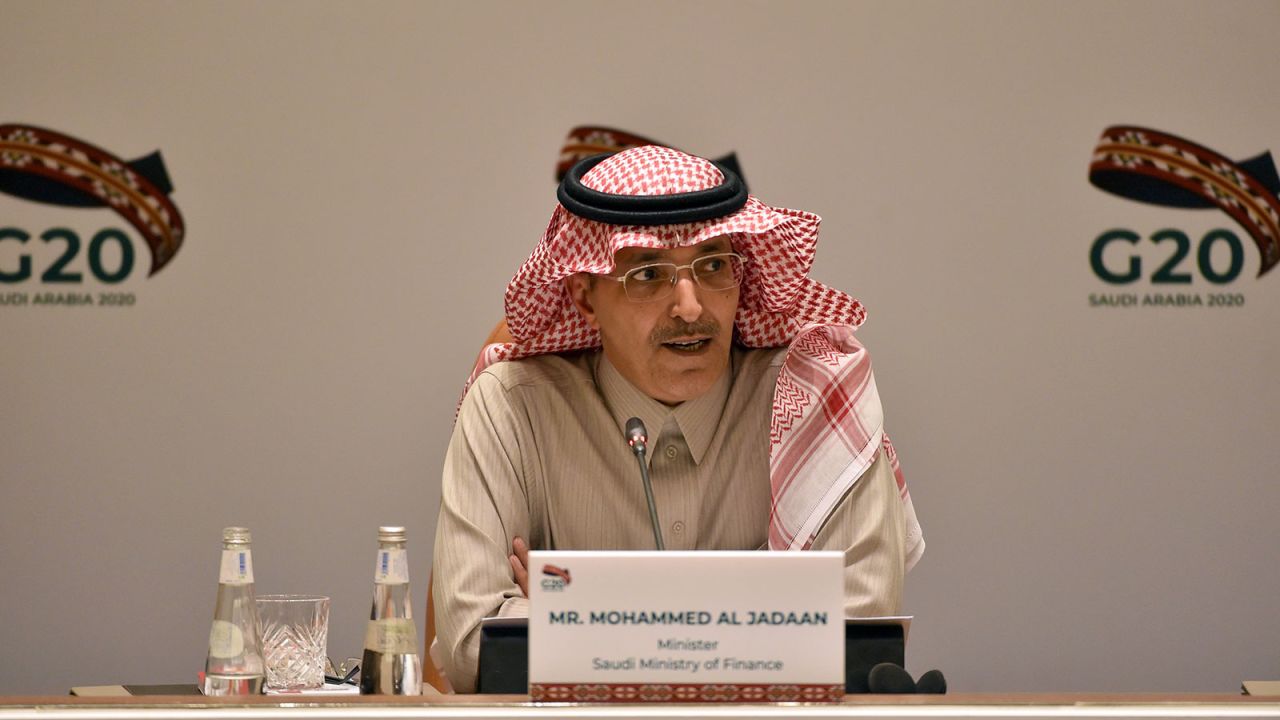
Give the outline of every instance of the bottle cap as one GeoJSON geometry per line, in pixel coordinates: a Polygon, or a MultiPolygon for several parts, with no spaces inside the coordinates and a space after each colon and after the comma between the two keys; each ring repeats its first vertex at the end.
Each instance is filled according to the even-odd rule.
{"type": "Polygon", "coordinates": [[[378,532],[378,538],[379,542],[400,542],[402,543],[407,541],[406,530],[404,526],[380,526],[378,532]]]}
{"type": "Polygon", "coordinates": [[[229,544],[251,544],[251,534],[249,529],[244,527],[227,527],[223,529],[223,542],[229,544]]]}

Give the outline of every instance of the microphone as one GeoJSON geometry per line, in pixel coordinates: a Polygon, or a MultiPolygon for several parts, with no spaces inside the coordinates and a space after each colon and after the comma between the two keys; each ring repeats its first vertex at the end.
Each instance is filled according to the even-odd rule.
{"type": "Polygon", "coordinates": [[[930,670],[921,675],[918,681],[913,681],[909,673],[901,666],[888,662],[876,664],[871,670],[868,679],[868,692],[876,694],[944,694],[948,691],[945,678],[939,670],[930,670]]]}
{"type": "Polygon", "coordinates": [[[632,417],[626,422],[625,429],[626,438],[628,443],[636,453],[642,455],[646,452],[647,446],[647,433],[644,425],[640,418],[636,417],[632,417]]]}
{"type": "Polygon", "coordinates": [[[632,417],[625,423],[625,437],[637,460],[645,493],[657,550],[665,550],[651,484],[645,457],[647,446],[647,430],[639,417],[632,417]]]}
{"type": "Polygon", "coordinates": [[[868,682],[869,693],[877,694],[914,694],[917,690],[916,684],[906,670],[894,663],[884,662],[874,666],[869,673],[868,682]]]}
{"type": "Polygon", "coordinates": [[[945,694],[947,691],[947,686],[945,678],[939,670],[934,669],[928,671],[921,675],[917,681],[917,693],[924,694],[945,694]]]}

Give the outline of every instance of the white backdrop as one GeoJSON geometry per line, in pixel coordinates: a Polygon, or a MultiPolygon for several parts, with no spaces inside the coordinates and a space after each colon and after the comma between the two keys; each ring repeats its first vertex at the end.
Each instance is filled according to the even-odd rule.
{"type": "MultiPolygon", "coordinates": [[[[501,314],[501,289],[542,231],[554,202],[553,164],[566,130],[581,123],[621,126],[708,156],[736,149],[758,197],[825,217],[815,276],[862,298],[871,313],[863,332],[930,549],[907,583],[907,610],[917,615],[907,656],[912,672],[941,667],[957,691],[1237,690],[1241,679],[1280,676],[1280,530],[1277,351],[1280,274],[1257,278],[1258,249],[1223,212],[1153,208],[1102,193],[1086,182],[1093,147],[1103,127],[1132,122],[1185,136],[1238,160],[1280,145],[1274,74],[1280,3],[976,3],[103,3],[0,0],[0,121],[47,126],[132,158],[161,149],[189,232],[169,267],[148,279],[146,247],[127,281],[108,288],[86,273],[79,290],[133,292],[132,308],[0,305],[0,694],[63,692],[73,684],[191,682],[204,661],[221,526],[251,526],[259,591],[332,594],[331,655],[359,654],[378,524],[407,524],[417,605],[425,601],[442,459],[459,389],[482,338],[501,314]],[[1090,271],[1088,249],[1099,233],[1119,226],[1144,236],[1171,226],[1194,238],[1225,227],[1245,241],[1246,269],[1225,291],[1245,297],[1243,308],[1090,308],[1088,294],[1114,292],[1090,271]]],[[[0,227],[73,229],[86,240],[102,227],[130,228],[107,209],[71,210],[0,196],[0,227]]],[[[39,273],[62,246],[0,241],[0,271],[30,254],[39,273]]],[[[0,287],[0,297],[63,290],[36,279],[0,287]]],[[[1138,249],[1150,269],[1169,252],[1145,241],[1138,249]]],[[[1181,292],[1217,292],[1200,278],[1181,292]]],[[[1160,291],[1145,278],[1126,291],[1160,291]]]]}

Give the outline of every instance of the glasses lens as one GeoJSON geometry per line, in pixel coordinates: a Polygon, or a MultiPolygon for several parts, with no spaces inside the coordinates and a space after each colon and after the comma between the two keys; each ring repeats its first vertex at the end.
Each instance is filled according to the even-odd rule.
{"type": "Polygon", "coordinates": [[[624,277],[624,288],[628,298],[634,301],[645,301],[654,299],[671,290],[672,284],[671,280],[675,272],[675,266],[671,264],[657,264],[640,267],[629,271],[624,277]]]}
{"type": "Polygon", "coordinates": [[[735,287],[738,283],[741,276],[741,259],[731,253],[700,258],[693,263],[693,271],[700,285],[709,290],[725,290],[735,287]]]}

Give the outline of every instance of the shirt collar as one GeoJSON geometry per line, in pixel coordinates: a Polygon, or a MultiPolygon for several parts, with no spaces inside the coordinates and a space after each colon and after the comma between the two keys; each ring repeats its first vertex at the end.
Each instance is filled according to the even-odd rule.
{"type": "MultiPolygon", "coordinates": [[[[731,384],[731,367],[727,369],[707,393],[672,408],[648,396],[633,385],[609,362],[604,353],[600,351],[595,374],[598,386],[619,430],[620,438],[625,436],[626,421],[632,417],[638,417],[644,422],[652,446],[668,418],[673,416],[696,464],[700,463],[713,439],[727,400],[731,384]]],[[[651,447],[647,457],[651,461],[653,453],[651,447]]]]}

